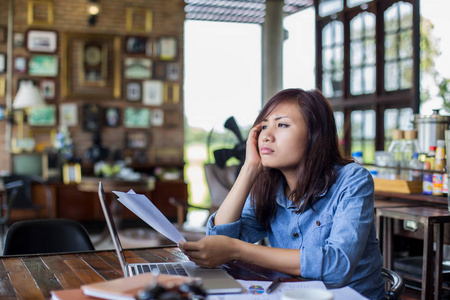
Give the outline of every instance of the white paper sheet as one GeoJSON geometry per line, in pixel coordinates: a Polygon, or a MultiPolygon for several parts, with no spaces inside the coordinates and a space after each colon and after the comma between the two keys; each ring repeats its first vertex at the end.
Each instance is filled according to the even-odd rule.
{"type": "MultiPolygon", "coordinates": [[[[282,293],[291,289],[313,288],[326,289],[326,287],[323,282],[319,281],[284,282],[283,282],[271,293],[267,295],[266,290],[272,282],[270,281],[254,281],[238,280],[240,284],[244,287],[244,293],[238,294],[208,295],[207,300],[258,300],[264,300],[281,299],[282,293]],[[259,290],[263,292],[259,294],[250,292],[253,290],[259,290]],[[257,288],[258,285],[261,288],[257,288]]],[[[330,289],[334,296],[334,300],[369,300],[350,287],[345,287],[338,289],[330,289]]]]}
{"type": "Polygon", "coordinates": [[[127,193],[116,191],[112,192],[118,196],[118,201],[130,210],[154,229],[165,236],[176,244],[180,241],[185,241],[185,238],[183,236],[174,226],[159,210],[146,196],[141,194],[136,194],[132,189],[127,193]]]}

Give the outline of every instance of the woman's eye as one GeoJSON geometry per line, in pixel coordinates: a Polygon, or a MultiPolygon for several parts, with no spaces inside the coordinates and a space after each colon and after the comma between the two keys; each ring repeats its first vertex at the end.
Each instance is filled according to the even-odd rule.
{"type": "Polygon", "coordinates": [[[287,124],[282,123],[278,124],[278,127],[289,127],[289,125],[287,124]]]}
{"type": "Polygon", "coordinates": [[[261,128],[261,130],[263,130],[267,128],[267,125],[262,125],[261,128]]]}

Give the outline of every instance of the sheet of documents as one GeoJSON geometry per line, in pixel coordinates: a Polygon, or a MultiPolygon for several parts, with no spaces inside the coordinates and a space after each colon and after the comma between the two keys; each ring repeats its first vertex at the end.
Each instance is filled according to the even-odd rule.
{"type": "MultiPolygon", "coordinates": [[[[267,295],[266,290],[272,282],[270,281],[254,281],[238,280],[240,284],[244,287],[245,292],[240,294],[209,295],[206,300],[235,300],[239,299],[246,300],[264,300],[281,299],[282,293],[291,289],[313,288],[326,289],[326,287],[323,282],[319,281],[286,282],[283,282],[271,293],[267,295]]],[[[329,289],[334,295],[334,300],[346,300],[350,299],[355,300],[368,300],[353,289],[349,287],[345,287],[338,289],[329,289]]]]}
{"type": "Polygon", "coordinates": [[[146,196],[141,194],[136,194],[132,189],[128,193],[116,191],[112,192],[118,196],[118,201],[130,210],[154,229],[165,236],[176,244],[180,241],[185,241],[185,238],[183,236],[174,226],[160,211],[146,196]]]}

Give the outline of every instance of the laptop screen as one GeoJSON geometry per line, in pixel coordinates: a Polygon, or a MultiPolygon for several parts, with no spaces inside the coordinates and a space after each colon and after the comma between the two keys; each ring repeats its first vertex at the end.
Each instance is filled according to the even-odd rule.
{"type": "Polygon", "coordinates": [[[119,237],[117,229],[114,222],[112,214],[109,208],[106,200],[106,196],[101,181],[99,185],[98,193],[101,205],[107,224],[109,230],[120,262],[125,277],[129,276],[125,263],[126,259],[124,255],[122,246],[119,237]]]}

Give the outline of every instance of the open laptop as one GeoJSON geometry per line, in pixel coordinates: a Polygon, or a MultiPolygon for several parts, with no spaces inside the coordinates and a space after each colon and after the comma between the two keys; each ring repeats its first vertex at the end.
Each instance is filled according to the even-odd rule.
{"type": "Polygon", "coordinates": [[[119,261],[125,277],[129,277],[135,275],[156,270],[163,274],[178,275],[183,276],[198,277],[202,279],[202,285],[204,290],[209,294],[236,293],[242,292],[242,286],[231,276],[227,273],[225,269],[218,267],[213,269],[209,269],[198,267],[192,262],[175,262],[153,263],[137,263],[131,264],[127,263],[119,237],[117,229],[113,220],[112,214],[107,204],[104,190],[101,182],[100,181],[98,192],[100,202],[113,243],[118,256],[119,261]]]}

